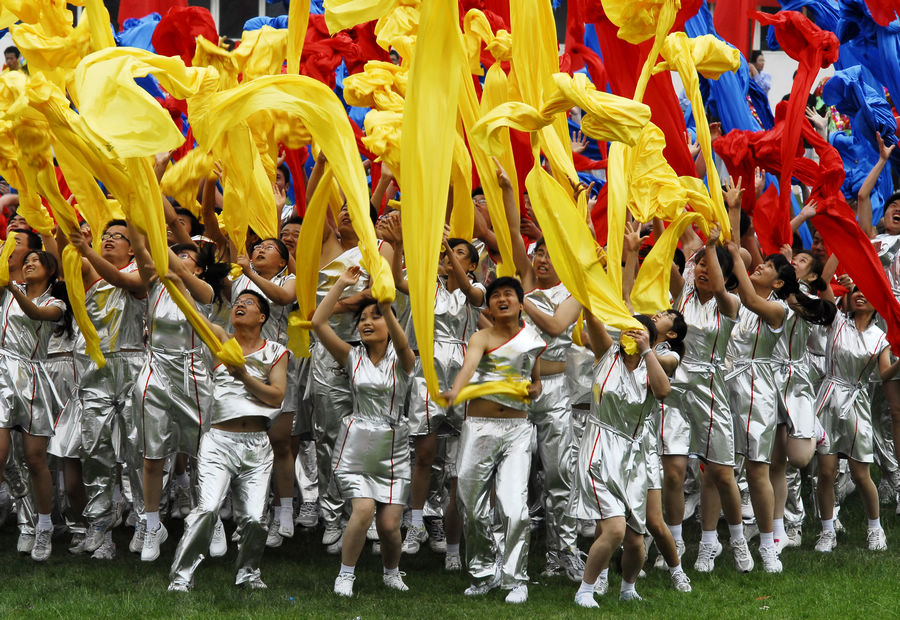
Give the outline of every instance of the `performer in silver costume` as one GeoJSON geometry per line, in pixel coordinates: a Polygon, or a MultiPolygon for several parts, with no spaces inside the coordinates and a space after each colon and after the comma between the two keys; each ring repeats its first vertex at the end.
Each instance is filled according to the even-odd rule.
{"type": "MultiPolygon", "coordinates": [[[[237,293],[247,289],[254,290],[264,295],[270,303],[271,316],[263,328],[263,337],[286,346],[288,341],[287,329],[288,319],[291,308],[296,302],[296,278],[287,269],[289,254],[285,245],[278,239],[263,239],[252,251],[252,258],[242,254],[236,258],[244,273],[231,284],[232,302],[237,293]]],[[[291,447],[291,436],[294,414],[298,405],[297,382],[288,383],[281,415],[268,430],[274,453],[274,489],[278,500],[274,512],[275,518],[271,521],[267,545],[271,547],[281,546],[283,537],[292,537],[294,533],[293,506],[294,472],[294,457],[291,447]]],[[[295,376],[299,362],[290,355],[288,376],[295,376]]]]}
{"type": "Polygon", "coordinates": [[[711,231],[705,247],[685,271],[685,282],[673,272],[671,284],[677,301],[674,307],[682,313],[688,325],[684,356],[671,383],[673,397],[666,404],[660,427],[660,446],[664,470],[664,496],[666,520],[670,527],[680,525],[684,517],[684,481],[689,453],[695,453],[705,464],[701,487],[702,505],[702,537],[695,569],[701,572],[711,572],[722,547],[717,538],[716,526],[723,508],[728,523],[736,568],[744,573],[753,569],[753,562],[743,531],[740,494],[734,476],[734,428],[728,403],[721,360],[737,318],[740,303],[738,297],[727,291],[724,273],[731,273],[732,260],[729,253],[716,245],[721,231],[716,225],[711,231]]]}
{"type": "Polygon", "coordinates": [[[84,513],[89,525],[84,544],[85,551],[93,552],[103,544],[114,518],[113,495],[117,462],[123,463],[122,474],[130,480],[135,512],[140,513],[142,509],[140,473],[142,462],[132,404],[134,382],[145,360],[144,340],[147,291],[134,262],[127,224],[120,220],[112,220],[100,237],[101,249],[99,255],[89,244],[86,235],[80,231],[72,235],[69,241],[78,248],[84,258],[82,272],[84,282],[87,312],[98,332],[100,349],[107,362],[101,369],[86,357],[84,336],[80,337],[75,346],[76,364],[86,369],[80,375],[78,394],[82,410],[81,439],[81,457],[87,500],[84,513]]]}
{"type": "Polygon", "coordinates": [[[402,544],[400,528],[410,483],[410,466],[407,423],[403,418],[403,410],[415,365],[415,356],[389,302],[377,303],[373,300],[362,306],[357,325],[362,344],[353,346],[342,340],[330,326],[328,320],[344,289],[355,284],[361,278],[362,268],[352,267],[343,273],[313,314],[312,325],[319,340],[337,362],[342,363],[349,375],[353,408],[351,415],[343,418],[332,465],[332,484],[340,498],[351,503],[352,512],[343,536],[341,567],[333,591],[340,596],[352,596],[356,564],[366,540],[366,533],[374,517],[379,537],[384,570],[383,583],[392,590],[407,591],[398,568],[402,544]]]}
{"type": "MultiPolygon", "coordinates": [[[[579,446],[575,480],[568,512],[579,518],[596,520],[599,534],[591,546],[585,566],[583,579],[574,599],[579,606],[593,608],[599,607],[594,597],[596,584],[614,552],[623,544],[621,600],[641,600],[634,587],[644,559],[644,541],[647,501],[650,482],[648,467],[651,454],[644,439],[645,425],[655,398],[665,398],[670,390],[669,380],[650,344],[658,338],[653,320],[643,314],[635,316],[647,329],[624,331],[621,336],[632,339],[638,348],[634,354],[626,353],[623,346],[614,342],[599,319],[585,312],[585,318],[596,361],[593,378],[593,401],[585,431],[579,446]]],[[[609,586],[605,578],[600,592],[609,586]]]]}
{"type": "MultiPolygon", "coordinates": [[[[198,456],[198,477],[199,489],[197,505],[186,518],[184,533],[177,547],[171,569],[169,591],[186,592],[192,587],[194,573],[210,547],[219,511],[227,493],[231,488],[234,516],[240,536],[235,584],[254,589],[265,589],[259,566],[265,547],[266,532],[264,516],[273,464],[273,451],[266,431],[280,414],[286,388],[288,353],[284,346],[261,335],[261,331],[269,316],[269,306],[265,297],[255,291],[237,292],[231,315],[234,338],[240,346],[245,359],[245,366],[231,367],[219,362],[213,370],[213,404],[210,416],[211,429],[202,436],[198,456]]],[[[229,340],[233,335],[209,323],[222,342],[229,340]]],[[[178,276],[173,274],[173,280],[187,292],[178,276]]]]}
{"type": "MultiPolygon", "coordinates": [[[[159,509],[162,492],[165,460],[176,453],[196,457],[201,436],[209,427],[208,415],[212,396],[212,384],[199,338],[158,277],[144,237],[132,229],[136,261],[142,278],[149,290],[148,329],[149,355],[135,383],[134,405],[143,457],[143,472],[144,512],[139,517],[131,550],[140,553],[142,561],[154,561],[159,557],[160,546],[169,536],[160,519],[159,509]]],[[[227,270],[226,266],[209,265],[210,253],[201,254],[196,245],[182,244],[170,249],[170,269],[178,273],[202,314],[207,317],[216,292],[203,276],[212,268],[211,280],[219,285],[227,270]]]]}
{"type": "MultiPolygon", "coordinates": [[[[527,502],[532,428],[528,421],[524,403],[506,395],[489,394],[470,400],[461,434],[458,458],[458,495],[466,536],[466,559],[473,582],[464,594],[472,596],[484,594],[498,586],[511,590],[505,599],[510,603],[524,603],[527,599],[527,563],[530,534],[530,522],[527,502]],[[497,547],[491,524],[491,491],[495,494],[494,509],[502,525],[501,548],[497,547]]],[[[495,381],[520,382],[531,380],[528,390],[529,399],[537,398],[541,388],[539,358],[547,344],[533,327],[521,323],[524,295],[521,285],[515,278],[500,277],[488,286],[486,296],[493,325],[474,334],[469,341],[463,365],[450,391],[442,395],[453,403],[463,387],[470,383],[477,385],[495,381]]]]}
{"type": "Polygon", "coordinates": [[[818,449],[818,478],[816,491],[822,522],[822,529],[815,547],[817,551],[831,552],[837,545],[833,522],[834,502],[834,486],[839,456],[849,459],[851,474],[862,498],[864,509],[869,520],[867,535],[868,549],[875,551],[887,549],[886,537],[880,524],[878,492],[871,479],[869,469],[873,459],[871,407],[867,384],[871,375],[877,371],[884,382],[894,376],[900,369],[900,360],[891,363],[891,352],[884,333],[874,322],[875,310],[860,290],[854,287],[846,297],[848,313],[837,315],[829,328],[827,355],[827,374],[817,395],[816,414],[825,430],[827,442],[818,449]]]}
{"type": "Polygon", "coordinates": [[[31,251],[25,256],[22,268],[24,286],[10,281],[0,297],[0,401],[0,463],[6,464],[10,446],[10,432],[15,429],[22,433],[25,463],[30,473],[37,515],[30,553],[34,561],[45,561],[51,553],[53,483],[47,462],[47,448],[54,418],[61,407],[54,385],[42,362],[46,358],[49,339],[55,322],[61,322],[67,311],[66,303],[52,295],[59,269],[57,261],[51,254],[40,251],[31,251]]]}

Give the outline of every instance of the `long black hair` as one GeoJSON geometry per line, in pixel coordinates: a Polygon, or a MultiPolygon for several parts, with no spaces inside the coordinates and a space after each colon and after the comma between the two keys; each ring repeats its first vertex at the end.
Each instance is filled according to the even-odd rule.
{"type": "Polygon", "coordinates": [[[212,287],[215,300],[223,299],[222,295],[225,284],[225,279],[230,271],[230,265],[216,260],[216,248],[214,244],[208,243],[198,246],[192,243],[174,244],[171,249],[176,255],[186,251],[193,252],[197,255],[196,265],[201,268],[203,272],[198,276],[212,287]]]}
{"type": "Polygon", "coordinates": [[[23,263],[31,254],[35,254],[42,265],[48,272],[48,283],[50,294],[55,298],[64,302],[65,308],[62,318],[54,329],[53,334],[57,336],[65,335],[69,339],[74,335],[73,322],[73,313],[67,290],[64,282],[59,280],[59,263],[53,254],[42,250],[31,250],[24,256],[23,263]]]}
{"type": "Polygon", "coordinates": [[[833,321],[836,311],[836,307],[832,302],[815,297],[809,297],[801,290],[796,275],[796,271],[792,264],[781,254],[776,253],[766,257],[766,261],[772,263],[776,270],[776,278],[784,282],[781,288],[775,290],[775,296],[782,300],[786,300],[793,294],[796,304],[793,308],[802,318],[811,323],[821,325],[830,325],[833,321]]]}
{"type": "Polygon", "coordinates": [[[672,351],[679,355],[679,358],[683,358],[685,351],[684,339],[687,333],[687,324],[683,314],[679,311],[675,309],[667,309],[665,313],[673,316],[673,323],[671,329],[675,334],[675,338],[667,338],[666,341],[672,351]]]}

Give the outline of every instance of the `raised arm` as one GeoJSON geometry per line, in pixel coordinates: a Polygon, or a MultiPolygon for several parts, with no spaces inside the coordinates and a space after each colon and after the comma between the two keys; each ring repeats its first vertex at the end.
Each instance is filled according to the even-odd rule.
{"type": "Polygon", "coordinates": [[[514,189],[509,177],[500,163],[495,159],[498,180],[502,193],[504,206],[510,231],[513,260],[523,286],[526,291],[534,289],[537,281],[532,263],[528,258],[527,252],[521,232],[520,218],[516,208],[514,189]]]}
{"type": "Polygon", "coordinates": [[[748,274],[740,255],[740,247],[732,240],[725,245],[733,259],[733,272],[738,280],[738,293],[742,303],[766,322],[773,330],[781,327],[785,318],[785,307],[780,303],[766,299],[757,294],[748,274]]]}
{"type": "Polygon", "coordinates": [[[25,314],[32,320],[47,321],[55,321],[60,319],[63,315],[63,310],[56,306],[38,306],[15,284],[11,282],[6,285],[7,290],[11,293],[25,314]]]}
{"type": "Polygon", "coordinates": [[[590,340],[590,347],[594,354],[596,360],[602,358],[613,344],[613,340],[609,335],[603,323],[585,308],[584,316],[586,325],[590,340]]]}
{"type": "Polygon", "coordinates": [[[359,279],[362,272],[361,268],[354,266],[345,271],[339,278],[316,309],[311,320],[312,326],[317,336],[332,356],[342,365],[346,363],[352,347],[339,337],[331,327],[328,320],[334,311],[336,303],[344,289],[356,283],[359,279]]]}
{"type": "Polygon", "coordinates": [[[444,250],[447,254],[454,277],[460,289],[465,295],[468,303],[476,307],[481,307],[485,304],[484,293],[482,289],[473,285],[461,264],[458,256],[454,253],[452,248],[449,246],[448,235],[449,228],[445,228],[443,244],[444,250]]]}
{"type": "Polygon", "coordinates": [[[221,169],[217,161],[215,165],[216,174],[206,178],[204,185],[201,200],[201,211],[204,227],[204,232],[205,236],[212,240],[220,250],[225,250],[228,246],[226,238],[219,227],[217,215],[215,210],[216,204],[216,192],[217,194],[216,182],[221,173],[221,169]]]}
{"type": "Polygon", "coordinates": [[[885,146],[880,133],[876,132],[876,136],[879,152],[879,159],[867,176],[858,192],[857,212],[858,222],[860,227],[870,238],[874,238],[877,233],[874,225],[870,195],[876,184],[879,177],[896,145],[885,146]]]}
{"type": "Polygon", "coordinates": [[[820,298],[830,301],[835,304],[836,300],[833,290],[831,286],[831,282],[835,274],[839,264],[839,261],[835,254],[831,254],[825,264],[822,271],[821,277],[826,284],[825,289],[819,294],[820,298]]]}
{"type": "Polygon", "coordinates": [[[577,319],[582,309],[581,304],[573,297],[569,297],[560,304],[552,315],[546,313],[539,309],[530,299],[526,298],[524,304],[524,308],[526,312],[538,328],[552,336],[558,336],[565,332],[577,319]]]}
{"type": "Polygon", "coordinates": [[[380,311],[386,322],[389,334],[396,353],[405,372],[410,374],[415,366],[415,355],[409,345],[408,339],[405,332],[394,314],[391,302],[380,302],[379,307],[380,311]]]}
{"type": "Polygon", "coordinates": [[[721,233],[721,227],[717,223],[711,230],[705,248],[705,254],[707,273],[711,289],[713,289],[719,311],[734,320],[737,316],[739,305],[738,299],[727,291],[725,287],[725,279],[723,275],[716,251],[716,244],[721,233]]]}
{"type": "Polygon", "coordinates": [[[290,305],[296,298],[296,280],[290,279],[280,285],[263,277],[252,268],[249,258],[246,255],[242,254],[237,257],[237,263],[241,266],[243,274],[247,276],[253,283],[257,285],[265,296],[274,303],[281,305],[290,305]]]}
{"type": "Polygon", "coordinates": [[[733,241],[740,242],[740,228],[741,200],[743,192],[741,186],[743,179],[739,178],[738,185],[734,184],[733,179],[729,176],[725,182],[725,189],[723,196],[728,209],[729,219],[733,241]]]}
{"type": "Polygon", "coordinates": [[[641,244],[641,240],[639,226],[632,222],[626,222],[623,249],[625,260],[625,265],[623,270],[622,285],[623,298],[629,311],[633,313],[633,309],[630,296],[635,282],[638,268],[638,253],[641,244]]]}
{"type": "Polygon", "coordinates": [[[116,287],[124,289],[140,297],[147,293],[147,288],[139,272],[126,273],[121,271],[111,263],[97,253],[88,243],[86,238],[80,230],[73,232],[69,239],[100,277],[116,287]]]}
{"type": "Polygon", "coordinates": [[[645,360],[650,388],[656,398],[662,400],[670,393],[671,388],[668,376],[666,372],[661,365],[649,341],[649,332],[643,330],[629,330],[623,333],[634,340],[641,356],[645,360]]]}
{"type": "MultiPolygon", "coordinates": [[[[189,303],[196,309],[196,304],[195,299],[187,288],[183,279],[178,270],[172,270],[170,264],[170,272],[166,274],[165,279],[178,288],[189,303]]],[[[211,330],[222,343],[227,342],[231,337],[222,327],[211,322],[202,312],[197,312],[200,318],[211,330]]]]}

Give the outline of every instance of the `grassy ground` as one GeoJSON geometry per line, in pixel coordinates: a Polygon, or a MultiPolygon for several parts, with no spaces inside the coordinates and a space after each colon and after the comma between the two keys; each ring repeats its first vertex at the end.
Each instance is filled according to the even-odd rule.
{"type": "MultiPolygon", "coordinates": [[[[616,599],[620,580],[613,567],[610,578],[612,592],[600,600],[600,610],[583,610],[573,605],[574,585],[563,578],[541,579],[543,541],[539,534],[532,540],[530,600],[522,607],[506,605],[499,590],[474,601],[461,595],[468,582],[465,574],[448,574],[442,571],[442,559],[425,548],[416,556],[402,558],[401,567],[411,591],[404,594],[387,591],[381,584],[380,562],[367,547],[357,569],[356,597],[342,600],[331,593],[339,558],[324,553],[318,532],[302,531],[278,549],[267,549],[261,569],[269,590],[250,593],[233,587],[234,544],[225,558],[205,561],[197,572],[195,589],[189,595],[166,593],[167,573],[181,529],[180,521],[169,522],[170,536],[159,561],[148,566],[126,551],[131,531],[121,527],[114,536],[120,552],[113,562],[68,555],[66,539],[58,540],[52,558],[43,566],[15,554],[16,529],[7,523],[0,532],[0,617],[69,618],[205,617],[456,618],[573,617],[654,617],[883,618],[900,617],[900,517],[895,517],[892,504],[882,514],[890,550],[877,554],[865,551],[865,523],[856,493],[847,498],[841,517],[849,532],[838,536],[839,548],[829,556],[812,551],[818,527],[807,521],[802,549],[787,549],[783,555],[784,574],[771,576],[758,569],[748,575],[737,574],[727,549],[712,575],[700,575],[692,570],[700,533],[693,519],[685,530],[688,547],[684,560],[695,591],[686,595],[672,591],[667,574],[648,567],[649,576],[637,583],[644,602],[622,603],[616,599]]],[[[722,526],[719,537],[726,542],[727,530],[722,526]]],[[[758,540],[750,542],[755,559],[758,540]]]]}

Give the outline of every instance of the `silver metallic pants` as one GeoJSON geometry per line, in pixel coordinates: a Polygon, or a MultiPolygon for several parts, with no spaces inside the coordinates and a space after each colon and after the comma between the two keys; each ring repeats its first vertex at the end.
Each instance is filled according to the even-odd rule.
{"type": "Polygon", "coordinates": [[[91,367],[82,375],[78,390],[78,397],[82,405],[81,436],[81,457],[87,500],[84,515],[90,522],[111,520],[113,516],[112,495],[116,477],[115,472],[117,462],[123,463],[122,474],[130,482],[135,510],[139,513],[143,512],[141,477],[143,462],[132,403],[133,385],[145,359],[144,352],[120,352],[106,355],[106,364],[103,368],[91,367]]]}
{"type": "Polygon", "coordinates": [[[310,440],[300,440],[300,447],[295,464],[295,474],[300,492],[300,497],[303,502],[316,502],[319,498],[318,475],[316,457],[316,445],[314,441],[310,440]]]}
{"type": "Polygon", "coordinates": [[[535,426],[537,433],[537,449],[544,475],[544,502],[547,530],[547,550],[563,551],[575,549],[577,536],[575,519],[566,514],[572,487],[572,476],[577,452],[575,448],[572,421],[572,412],[569,402],[565,372],[542,377],[542,393],[529,407],[529,418],[535,426]]]}
{"type": "Polygon", "coordinates": [[[491,418],[469,417],[464,421],[460,439],[458,470],[458,499],[464,522],[467,560],[469,572],[476,583],[489,580],[494,576],[499,560],[503,587],[511,588],[518,584],[527,582],[527,565],[530,536],[530,524],[527,500],[531,457],[530,450],[532,426],[525,418],[491,418]],[[495,515],[501,526],[503,544],[497,550],[491,527],[491,489],[496,493],[494,507],[495,515]]]}
{"type": "Polygon", "coordinates": [[[184,533],[177,547],[171,570],[170,577],[192,584],[193,574],[207,553],[213,534],[219,509],[231,487],[234,517],[240,536],[238,547],[236,584],[242,584],[260,575],[259,565],[265,548],[267,532],[264,521],[270,479],[273,465],[273,452],[266,432],[236,433],[212,428],[201,439],[198,461],[199,492],[197,505],[186,518],[184,533]]]}

